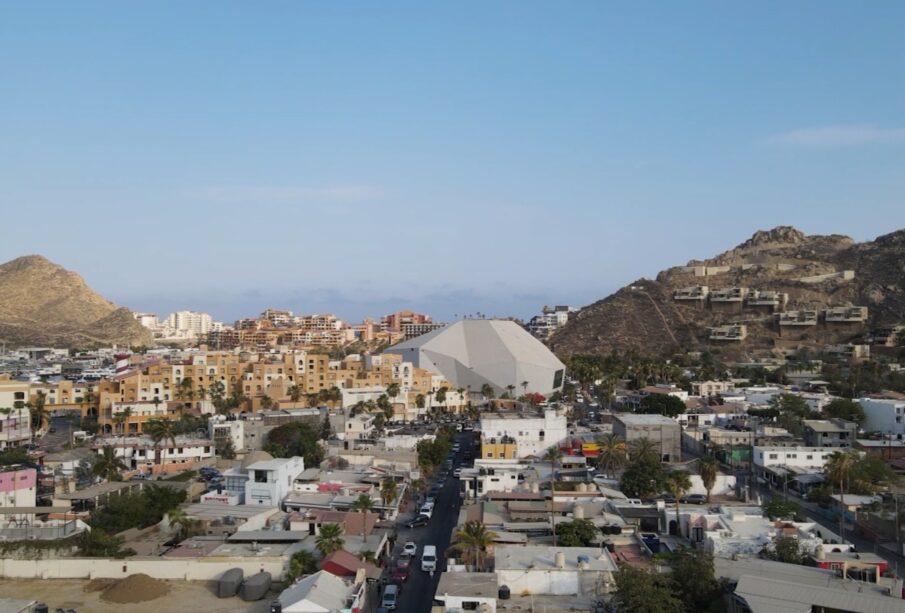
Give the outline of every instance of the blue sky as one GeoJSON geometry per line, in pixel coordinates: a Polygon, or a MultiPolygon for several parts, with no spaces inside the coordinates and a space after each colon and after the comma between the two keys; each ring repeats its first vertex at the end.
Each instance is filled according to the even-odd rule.
{"type": "Polygon", "coordinates": [[[464,313],[529,315],[546,303],[586,304],[637,278],[732,247],[760,228],[790,223],[809,233],[846,233],[861,241],[905,226],[905,36],[905,4],[898,2],[446,2],[217,2],[1,3],[0,8],[0,260],[37,252],[81,273],[97,291],[135,310],[206,309],[226,321],[274,306],[302,312],[332,311],[351,319],[411,306],[447,318],[464,313]]]}

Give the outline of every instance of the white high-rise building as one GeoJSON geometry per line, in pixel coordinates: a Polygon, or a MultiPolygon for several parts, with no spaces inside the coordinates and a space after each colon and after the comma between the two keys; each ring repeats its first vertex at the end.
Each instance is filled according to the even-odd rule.
{"type": "Polygon", "coordinates": [[[208,333],[212,327],[212,318],[209,314],[205,313],[190,311],[177,311],[169,315],[166,321],[166,326],[179,335],[187,335],[196,336],[208,333]]]}

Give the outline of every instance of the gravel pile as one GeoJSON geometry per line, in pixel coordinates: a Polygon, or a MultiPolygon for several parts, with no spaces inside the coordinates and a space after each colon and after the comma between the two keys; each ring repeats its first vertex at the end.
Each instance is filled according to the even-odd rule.
{"type": "Polygon", "coordinates": [[[156,599],[167,594],[170,589],[166,583],[143,574],[134,574],[120,580],[104,591],[100,598],[105,601],[117,603],[137,603],[156,599]]]}

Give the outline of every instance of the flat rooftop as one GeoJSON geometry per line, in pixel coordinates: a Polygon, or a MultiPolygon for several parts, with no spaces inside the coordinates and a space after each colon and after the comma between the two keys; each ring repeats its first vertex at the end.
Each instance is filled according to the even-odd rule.
{"type": "Polygon", "coordinates": [[[590,547],[519,546],[496,546],[495,551],[495,566],[497,570],[526,570],[557,569],[555,558],[557,553],[563,553],[565,558],[564,570],[578,571],[580,569],[578,560],[579,556],[586,556],[591,570],[615,572],[616,566],[606,549],[590,547]]]}
{"type": "Polygon", "coordinates": [[[659,425],[663,426],[670,425],[678,427],[678,422],[665,416],[657,414],[645,414],[617,413],[613,417],[626,425],[647,426],[659,425]]]}
{"type": "Polygon", "coordinates": [[[435,597],[442,600],[444,596],[454,596],[465,597],[470,596],[496,599],[498,595],[498,585],[495,573],[462,572],[442,572],[435,597]]]}

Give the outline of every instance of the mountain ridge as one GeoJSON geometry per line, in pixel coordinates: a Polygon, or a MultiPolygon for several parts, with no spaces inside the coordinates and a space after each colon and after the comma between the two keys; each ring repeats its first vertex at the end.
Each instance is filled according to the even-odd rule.
{"type": "Polygon", "coordinates": [[[41,255],[25,255],[0,265],[0,341],[15,346],[42,344],[66,347],[83,347],[88,346],[150,344],[152,340],[150,333],[137,322],[127,308],[120,307],[93,291],[78,273],[65,269],[41,255]]]}
{"type": "Polygon", "coordinates": [[[795,347],[815,348],[821,344],[857,342],[871,326],[894,324],[905,319],[905,230],[898,230],[859,244],[846,235],[808,235],[791,226],[778,226],[769,230],[760,230],[735,247],[709,258],[689,260],[685,266],[674,266],[659,272],[653,279],[642,278],[585,307],[550,338],[549,345],[562,359],[577,353],[602,353],[631,350],[650,355],[665,355],[682,349],[699,350],[711,348],[741,357],[776,355],[795,347]],[[814,326],[794,337],[776,323],[780,311],[822,310],[849,305],[867,306],[869,315],[863,326],[814,326]],[[771,312],[739,305],[735,311],[711,299],[677,299],[675,295],[706,285],[706,292],[736,287],[745,292],[774,292],[787,295],[788,304],[771,312]],[[753,335],[742,342],[710,343],[710,329],[726,325],[744,325],[753,335]]]}

